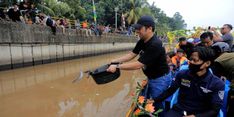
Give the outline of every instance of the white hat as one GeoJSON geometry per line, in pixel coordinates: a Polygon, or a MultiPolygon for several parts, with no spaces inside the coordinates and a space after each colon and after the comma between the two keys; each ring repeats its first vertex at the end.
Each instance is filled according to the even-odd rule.
{"type": "Polygon", "coordinates": [[[187,41],[187,42],[192,43],[193,43],[194,39],[193,38],[189,38],[187,41]]]}
{"type": "Polygon", "coordinates": [[[217,42],[213,44],[212,47],[216,47],[219,48],[220,52],[223,53],[221,52],[226,52],[230,51],[229,45],[227,43],[223,42],[217,42]]]}

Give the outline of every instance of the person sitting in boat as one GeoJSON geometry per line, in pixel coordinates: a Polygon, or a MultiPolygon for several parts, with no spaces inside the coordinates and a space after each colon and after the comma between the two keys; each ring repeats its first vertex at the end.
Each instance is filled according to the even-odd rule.
{"type": "Polygon", "coordinates": [[[167,52],[166,55],[167,63],[172,74],[175,74],[176,70],[176,66],[172,63],[172,57],[176,56],[175,55],[174,51],[169,51],[171,52],[167,52]]]}
{"type": "MultiPolygon", "coordinates": [[[[228,85],[230,89],[228,93],[227,103],[224,103],[222,110],[224,114],[224,116],[227,115],[227,117],[230,117],[234,115],[234,79],[234,53],[229,51],[230,49],[228,44],[224,42],[218,42],[212,45],[212,49],[214,49],[216,56],[214,62],[213,68],[212,70],[215,75],[219,76],[224,80],[228,80],[225,82],[230,82],[230,85],[228,85]]],[[[225,100],[223,101],[225,102],[225,100]]]]}
{"type": "Polygon", "coordinates": [[[225,85],[223,81],[219,78],[211,73],[208,69],[214,56],[214,51],[210,48],[200,47],[196,47],[193,51],[189,65],[189,69],[185,70],[179,71],[173,81],[171,86],[164,92],[154,99],[155,102],[161,102],[171,95],[179,88],[178,99],[177,103],[174,105],[172,109],[165,113],[165,117],[213,117],[217,116],[221,107],[222,107],[224,95],[224,91],[225,85]]]}
{"type": "Polygon", "coordinates": [[[188,61],[186,57],[184,55],[184,50],[180,49],[177,49],[177,51],[176,55],[171,58],[173,64],[175,65],[176,69],[177,69],[183,64],[187,61],[188,61]]]}

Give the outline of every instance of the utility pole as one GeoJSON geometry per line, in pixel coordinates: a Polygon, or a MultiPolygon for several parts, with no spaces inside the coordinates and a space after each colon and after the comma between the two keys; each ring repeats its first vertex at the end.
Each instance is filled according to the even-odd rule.
{"type": "Polygon", "coordinates": [[[94,0],[92,0],[93,8],[93,12],[94,18],[95,26],[97,26],[97,19],[96,21],[97,17],[96,10],[94,0]]]}
{"type": "Polygon", "coordinates": [[[117,13],[119,9],[117,6],[115,9],[115,30],[117,30],[117,13]]]}

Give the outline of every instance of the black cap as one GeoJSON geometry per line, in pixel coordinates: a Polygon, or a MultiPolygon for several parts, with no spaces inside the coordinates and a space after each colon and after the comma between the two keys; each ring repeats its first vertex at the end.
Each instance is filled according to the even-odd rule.
{"type": "Polygon", "coordinates": [[[184,53],[184,50],[179,48],[178,50],[177,48],[177,54],[179,52],[184,53]]]}
{"type": "Polygon", "coordinates": [[[150,16],[142,16],[137,22],[137,23],[132,26],[136,29],[139,29],[143,26],[151,27],[155,27],[155,24],[154,19],[150,16]]]}
{"type": "Polygon", "coordinates": [[[14,2],[13,5],[20,5],[16,2],[14,2]]]}
{"type": "Polygon", "coordinates": [[[186,37],[180,37],[179,40],[179,42],[184,41],[186,41],[186,37]]]}

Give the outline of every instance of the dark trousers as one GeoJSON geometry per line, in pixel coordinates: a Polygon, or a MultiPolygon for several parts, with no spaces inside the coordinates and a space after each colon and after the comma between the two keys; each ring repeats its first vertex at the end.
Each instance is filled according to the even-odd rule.
{"type": "Polygon", "coordinates": [[[233,117],[234,113],[234,90],[232,87],[229,92],[228,99],[228,111],[227,109],[228,113],[227,111],[227,117],[233,117]]]}
{"type": "MultiPolygon", "coordinates": [[[[178,107],[176,106],[178,105],[174,105],[173,108],[168,111],[164,113],[164,117],[181,117],[185,116],[184,113],[185,115],[184,111],[185,110],[183,110],[178,107]]],[[[195,113],[189,112],[187,110],[186,114],[189,115],[191,115],[195,113]]]]}
{"type": "Polygon", "coordinates": [[[184,116],[183,113],[177,111],[173,109],[168,110],[170,111],[165,112],[164,117],[183,117],[184,116]]]}

